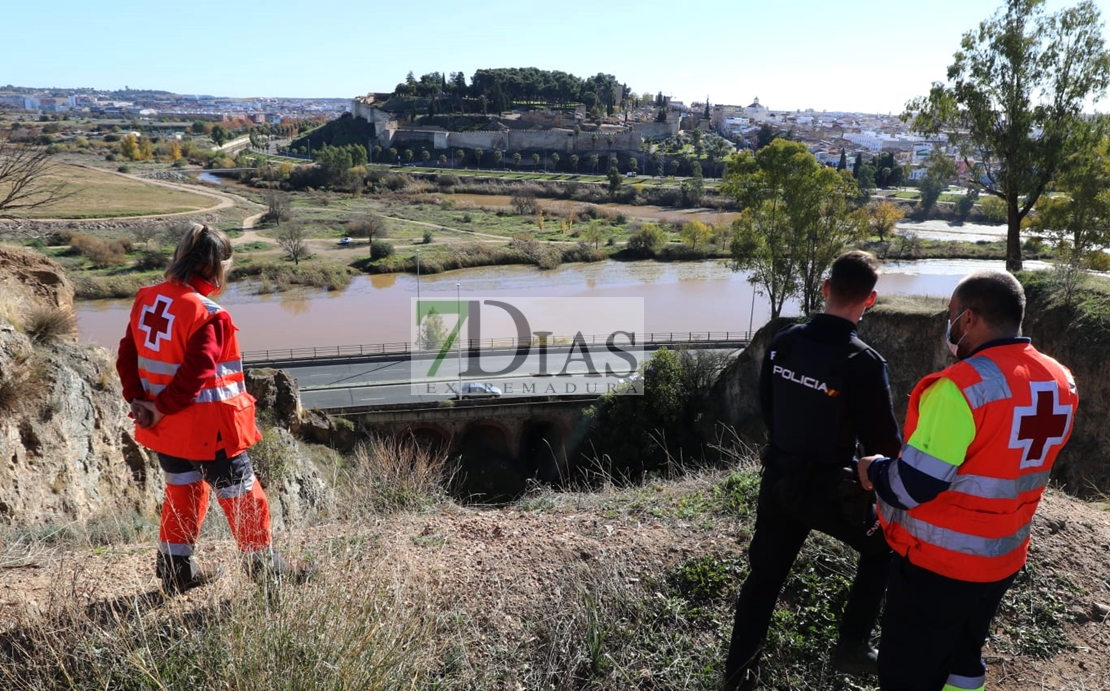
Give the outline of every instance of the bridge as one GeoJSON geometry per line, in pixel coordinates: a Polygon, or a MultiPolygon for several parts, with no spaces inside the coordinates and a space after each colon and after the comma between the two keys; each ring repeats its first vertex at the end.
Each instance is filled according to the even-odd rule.
{"type": "MultiPolygon", "coordinates": [[[[302,406],[348,419],[362,429],[385,436],[412,438],[418,444],[441,448],[459,460],[458,469],[465,493],[508,497],[521,491],[528,479],[556,482],[565,474],[585,431],[581,413],[609,388],[598,388],[586,395],[548,397],[532,395],[506,396],[490,400],[454,400],[454,390],[446,387],[435,393],[413,393],[410,380],[412,359],[436,358],[438,353],[414,349],[413,344],[403,343],[254,351],[243,354],[251,366],[282,368],[298,381],[302,406]]],[[[669,332],[641,334],[637,341],[648,351],[668,345],[732,351],[748,345],[748,332],[669,332]]],[[[539,345],[539,341],[507,339],[482,340],[465,344],[479,351],[491,369],[505,367],[515,358],[517,348],[539,345]]],[[[544,342],[552,361],[571,351],[570,339],[551,339],[562,343],[544,342]]],[[[517,376],[522,380],[534,375],[537,359],[533,352],[517,376]]],[[[582,341],[604,350],[607,336],[582,337],[582,341]]],[[[455,385],[458,381],[453,374],[440,383],[455,385]]],[[[628,385],[642,388],[642,379],[628,385]]],[[[591,379],[580,372],[581,381],[591,379]]]]}
{"type": "Polygon", "coordinates": [[[430,404],[384,409],[380,407],[325,410],[324,412],[341,415],[372,434],[412,439],[414,443],[427,448],[439,449],[457,459],[455,483],[460,486],[462,493],[490,498],[520,494],[529,479],[550,483],[556,483],[567,474],[569,457],[585,433],[582,415],[584,408],[595,401],[597,397],[561,397],[554,399],[535,399],[491,402],[481,401],[454,401],[446,405],[430,404]]]}
{"type": "MultiPolygon", "coordinates": [[[[386,343],[243,351],[243,362],[253,366],[287,368],[310,363],[355,361],[376,356],[434,356],[433,351],[410,342],[386,343]]],[[[660,348],[681,346],[695,348],[730,349],[747,347],[752,333],[748,331],[731,332],[648,332],[638,335],[636,343],[648,351],[660,348]]],[[[568,346],[575,340],[576,336],[519,339],[514,337],[462,340],[459,346],[469,352],[475,350],[496,350],[509,351],[543,345],[549,347],[568,346]]],[[[587,345],[604,347],[610,335],[580,336],[587,345]]]]}

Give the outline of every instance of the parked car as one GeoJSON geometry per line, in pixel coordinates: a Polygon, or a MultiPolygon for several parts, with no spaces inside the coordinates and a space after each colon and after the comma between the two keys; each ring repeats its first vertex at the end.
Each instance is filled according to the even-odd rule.
{"type": "Polygon", "coordinates": [[[635,171],[629,171],[626,173],[626,177],[631,178],[637,177],[637,172],[635,171]]]}
{"type": "Polygon", "coordinates": [[[348,236],[345,236],[340,239],[338,244],[343,245],[347,245],[351,244],[352,240],[352,238],[348,236]]]}
{"type": "Polygon", "coordinates": [[[484,383],[472,382],[468,382],[463,384],[459,393],[455,398],[499,398],[502,393],[498,387],[484,383]]]}

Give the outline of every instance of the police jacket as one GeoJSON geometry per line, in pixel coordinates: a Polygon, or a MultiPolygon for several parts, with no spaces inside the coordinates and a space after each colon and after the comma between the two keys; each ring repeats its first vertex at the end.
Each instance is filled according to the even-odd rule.
{"type": "Polygon", "coordinates": [[[762,366],[760,384],[761,412],[769,433],[771,457],[796,467],[799,461],[814,469],[841,468],[850,464],[860,443],[865,454],[896,454],[901,446],[898,424],[893,409],[885,362],[879,354],[859,339],[852,321],[829,314],[817,314],[806,324],[792,326],[779,333],[768,347],[762,366]]]}

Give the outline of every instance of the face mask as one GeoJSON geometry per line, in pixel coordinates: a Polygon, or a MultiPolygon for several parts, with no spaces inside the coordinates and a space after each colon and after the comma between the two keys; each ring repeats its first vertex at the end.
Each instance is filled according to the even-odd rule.
{"type": "Polygon", "coordinates": [[[953,357],[958,357],[958,346],[966,337],[967,333],[965,333],[958,342],[954,343],[951,340],[951,332],[953,324],[960,319],[967,310],[965,309],[957,316],[955,320],[949,320],[947,326],[944,339],[945,344],[953,357]]]}

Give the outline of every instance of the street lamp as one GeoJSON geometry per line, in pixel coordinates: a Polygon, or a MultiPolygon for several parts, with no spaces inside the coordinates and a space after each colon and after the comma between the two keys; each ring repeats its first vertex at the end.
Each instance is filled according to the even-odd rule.
{"type": "Polygon", "coordinates": [[[416,249],[416,261],[417,283],[417,296],[418,300],[417,305],[419,315],[420,289],[420,249],[416,249]]]}
{"type": "Polygon", "coordinates": [[[752,332],[754,317],[754,308],[756,292],[755,284],[752,284],[752,299],[750,315],[748,337],[750,341],[752,336],[752,332]]]}
{"type": "Polygon", "coordinates": [[[457,394],[460,399],[462,398],[462,376],[461,353],[461,346],[463,318],[460,309],[460,283],[456,282],[456,312],[459,326],[457,340],[457,352],[458,384],[457,394]]]}

